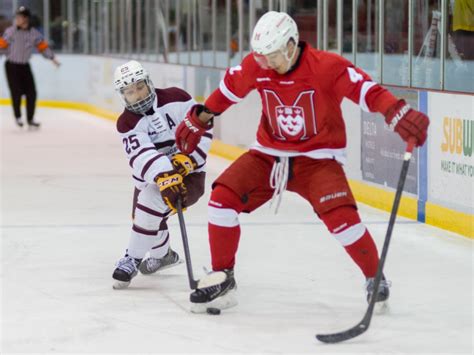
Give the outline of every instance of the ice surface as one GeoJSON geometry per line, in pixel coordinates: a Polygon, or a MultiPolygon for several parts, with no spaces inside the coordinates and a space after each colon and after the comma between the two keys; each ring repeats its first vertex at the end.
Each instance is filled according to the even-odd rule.
{"type": "MultiPolygon", "coordinates": [[[[36,117],[44,124],[39,132],[21,131],[14,125],[10,107],[2,106],[0,110],[2,160],[1,165],[1,353],[20,352],[89,352],[112,353],[126,352],[173,353],[262,353],[285,354],[306,352],[317,353],[472,353],[473,323],[473,248],[470,240],[448,232],[401,218],[395,228],[386,266],[386,274],[393,284],[389,314],[375,316],[369,330],[354,340],[336,345],[321,344],[314,338],[315,334],[343,330],[357,324],[366,308],[362,274],[317,218],[305,201],[290,193],[285,193],[277,217],[265,205],[253,215],[241,215],[242,235],[237,261],[236,278],[239,288],[239,306],[216,316],[191,314],[188,310],[189,288],[184,264],[151,276],[138,275],[127,290],[113,291],[111,277],[115,262],[121,257],[128,242],[131,214],[132,181],[129,168],[113,123],[78,111],[40,108],[36,117]]],[[[207,195],[185,213],[195,275],[202,275],[202,267],[210,264],[207,236],[206,208],[210,182],[230,163],[212,155],[208,164],[207,195]]],[[[387,226],[388,214],[360,205],[361,214],[380,248],[387,226]]],[[[177,217],[169,221],[173,247],[183,256],[177,217]]]]}

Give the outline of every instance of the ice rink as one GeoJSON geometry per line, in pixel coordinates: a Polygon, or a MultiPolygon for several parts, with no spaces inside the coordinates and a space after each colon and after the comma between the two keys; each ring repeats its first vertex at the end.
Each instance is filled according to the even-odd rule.
{"type": "MultiPolygon", "coordinates": [[[[164,353],[347,353],[471,354],[473,350],[473,243],[470,239],[399,217],[395,228],[386,264],[386,275],[393,282],[389,313],[375,316],[369,330],[361,336],[345,343],[330,345],[319,343],[314,334],[344,330],[358,323],[366,310],[364,278],[339,244],[332,238],[304,200],[289,192],[284,194],[279,214],[275,217],[266,204],[253,215],[241,215],[242,235],[235,272],[238,285],[239,305],[217,316],[190,314],[188,298],[190,293],[184,264],[151,276],[138,275],[127,290],[113,291],[111,277],[115,263],[123,254],[128,242],[131,219],[132,180],[131,173],[114,123],[77,111],[39,108],[37,118],[44,123],[40,131],[19,130],[14,124],[10,107],[0,105],[1,127],[1,353],[29,352],[164,353]]],[[[230,162],[211,155],[209,160],[206,196],[185,213],[194,269],[197,278],[203,274],[202,267],[211,265],[207,237],[207,201],[210,183],[230,162]]],[[[360,204],[361,215],[380,248],[387,228],[388,214],[360,204]]],[[[179,227],[176,216],[169,221],[172,245],[183,257],[179,227]]]]}

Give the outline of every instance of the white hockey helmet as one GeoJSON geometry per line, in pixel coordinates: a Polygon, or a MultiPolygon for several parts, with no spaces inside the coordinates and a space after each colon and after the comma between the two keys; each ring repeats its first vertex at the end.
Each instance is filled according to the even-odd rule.
{"type": "Polygon", "coordinates": [[[142,114],[149,110],[152,106],[156,96],[153,84],[148,73],[139,62],[132,60],[116,68],[114,75],[114,86],[120,97],[122,102],[127,109],[138,114],[142,114]],[[141,81],[146,85],[148,93],[147,97],[142,97],[138,100],[134,102],[130,102],[124,95],[125,89],[129,88],[130,86],[139,84],[141,81]]]}
{"type": "Polygon", "coordinates": [[[262,67],[267,68],[265,56],[280,50],[289,62],[289,67],[296,52],[294,49],[291,58],[288,56],[288,51],[287,44],[292,39],[297,46],[299,39],[299,35],[297,26],[295,22],[287,13],[283,12],[269,11],[260,18],[255,26],[252,36],[251,45],[255,58],[262,67]]]}

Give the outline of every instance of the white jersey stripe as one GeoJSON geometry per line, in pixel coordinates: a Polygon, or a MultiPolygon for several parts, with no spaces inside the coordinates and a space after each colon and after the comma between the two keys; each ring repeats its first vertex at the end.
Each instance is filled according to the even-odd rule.
{"type": "Polygon", "coordinates": [[[367,112],[371,112],[369,108],[368,107],[366,100],[366,96],[368,92],[372,87],[376,85],[376,83],[372,81],[367,81],[363,83],[362,86],[360,94],[359,105],[363,110],[367,112]]]}
{"type": "Polygon", "coordinates": [[[228,89],[224,82],[224,80],[221,80],[219,86],[219,88],[223,95],[231,101],[235,103],[237,103],[243,100],[244,99],[237,96],[228,89]]]}

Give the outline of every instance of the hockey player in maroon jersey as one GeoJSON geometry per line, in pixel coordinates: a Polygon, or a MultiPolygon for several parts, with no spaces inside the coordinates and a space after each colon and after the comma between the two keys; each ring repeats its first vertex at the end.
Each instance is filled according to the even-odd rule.
{"type": "Polygon", "coordinates": [[[144,274],[150,274],[162,269],[176,265],[180,262],[178,254],[171,249],[167,224],[167,218],[176,211],[177,200],[182,199],[184,208],[193,205],[204,193],[205,172],[204,167],[212,136],[211,131],[206,133],[194,152],[190,154],[182,154],[175,145],[175,130],[191,107],[196,104],[189,94],[178,88],[155,89],[145,69],[137,61],[131,61],[115,69],[114,85],[125,107],[117,122],[117,129],[122,139],[124,149],[133,172],[132,176],[135,183],[135,191],[133,205],[133,223],[129,244],[124,257],[118,261],[113,277],[116,281],[113,287],[117,289],[127,287],[132,279],[139,271],[144,274]]]}
{"type": "MultiPolygon", "coordinates": [[[[414,136],[418,146],[423,145],[427,137],[428,116],[410,108],[404,100],[399,100],[383,87],[372,81],[368,75],[337,54],[317,50],[298,40],[298,29],[293,19],[285,13],[271,11],[262,16],[254,28],[251,43],[253,52],[246,56],[240,65],[228,69],[219,86],[202,105],[194,105],[176,131],[177,146],[185,153],[192,152],[202,137],[211,127],[212,118],[222,113],[232,105],[239,102],[252,90],[256,89],[261,96],[263,108],[255,144],[216,179],[209,203],[209,219],[208,227],[213,271],[200,280],[197,289],[190,295],[194,310],[199,313],[209,307],[225,308],[237,304],[232,295],[236,285],[233,272],[240,235],[238,216],[241,212],[250,213],[269,200],[278,203],[282,192],[286,190],[297,193],[311,204],[314,211],[325,224],[330,232],[341,244],[365,276],[368,297],[374,292],[373,282],[379,260],[377,250],[371,235],[360,219],[355,202],[342,167],[345,160],[346,135],[340,104],[344,97],[354,101],[365,111],[382,113],[389,127],[399,134],[404,141],[414,136]]],[[[389,298],[389,283],[384,278],[377,292],[377,300],[381,302],[389,298]]]]}

